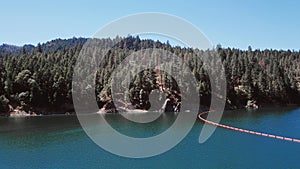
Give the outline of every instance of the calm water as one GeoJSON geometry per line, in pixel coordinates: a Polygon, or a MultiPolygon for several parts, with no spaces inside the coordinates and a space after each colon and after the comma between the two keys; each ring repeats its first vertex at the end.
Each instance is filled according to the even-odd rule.
{"type": "MultiPolygon", "coordinates": [[[[198,139],[200,131],[203,125],[201,121],[196,122],[193,128],[185,139],[179,144],[168,152],[154,157],[141,159],[132,159],[120,157],[109,153],[100,148],[88,138],[81,128],[75,116],[45,116],[43,117],[15,118],[4,118],[0,119],[0,168],[108,168],[218,168],[300,168],[300,144],[235,132],[219,128],[216,131],[208,141],[203,144],[198,144],[198,139]]],[[[222,119],[222,123],[242,128],[248,129],[296,138],[300,138],[300,109],[294,108],[279,108],[273,108],[265,109],[253,112],[241,111],[234,111],[226,112],[222,119]]],[[[158,134],[166,129],[173,121],[172,117],[165,117],[162,124],[160,121],[143,125],[136,125],[126,122],[119,115],[111,115],[107,117],[114,127],[125,134],[140,137],[146,137],[158,134]]]]}

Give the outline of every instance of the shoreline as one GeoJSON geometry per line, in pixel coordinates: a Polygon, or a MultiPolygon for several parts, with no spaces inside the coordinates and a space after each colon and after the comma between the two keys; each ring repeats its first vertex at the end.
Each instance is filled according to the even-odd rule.
{"type": "MultiPolygon", "coordinates": [[[[18,110],[17,113],[14,109],[14,111],[10,112],[5,115],[0,115],[0,118],[15,118],[34,117],[38,117],[57,116],[76,116],[76,112],[57,112],[53,113],[49,112],[45,113],[46,112],[35,112],[33,111],[27,112],[23,110],[22,111],[18,110]],[[16,113],[11,113],[14,112],[16,113]]],[[[279,107],[285,107],[283,108],[292,107],[296,107],[294,108],[300,107],[300,105],[296,104],[281,105],[275,104],[277,105],[267,104],[263,104],[265,105],[260,105],[259,108],[249,108],[243,107],[231,108],[233,107],[228,108],[224,108],[224,111],[246,110],[253,111],[257,111],[261,109],[279,107]]],[[[150,112],[146,110],[136,109],[132,112],[128,111],[122,111],[115,113],[107,113],[105,112],[101,109],[99,109],[98,113],[101,114],[111,114],[130,113],[136,113],[141,114],[141,112],[144,113],[150,113],[150,112]]],[[[205,110],[209,110],[209,107],[205,106],[203,106],[201,111],[205,110]]]]}
{"type": "Polygon", "coordinates": [[[24,115],[12,116],[3,116],[5,115],[0,116],[0,118],[19,118],[34,117],[45,117],[60,116],[76,116],[76,113],[75,112],[71,114],[64,113],[66,114],[59,113],[49,114],[40,114],[32,115],[28,114],[24,115]]]}

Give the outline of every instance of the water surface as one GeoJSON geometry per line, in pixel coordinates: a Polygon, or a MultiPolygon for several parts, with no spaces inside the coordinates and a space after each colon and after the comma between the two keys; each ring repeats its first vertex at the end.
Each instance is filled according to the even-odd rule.
{"type": "MultiPolygon", "coordinates": [[[[166,153],[153,157],[141,159],[133,159],[120,157],[109,153],[99,147],[84,133],[79,124],[76,116],[45,116],[41,117],[7,118],[0,118],[0,168],[132,168],[235,168],[300,168],[300,144],[296,143],[279,140],[236,132],[224,129],[218,128],[211,138],[203,144],[198,144],[198,139],[203,123],[197,120],[193,128],[185,139],[175,147],[166,153]]],[[[250,111],[240,110],[225,112],[221,123],[237,127],[284,136],[296,138],[300,138],[300,109],[276,107],[277,108],[266,108],[256,111],[248,112],[250,111]]],[[[173,123],[174,117],[165,116],[160,120],[147,124],[138,124],[129,123],[119,115],[111,115],[107,117],[112,126],[121,132],[128,135],[138,137],[147,137],[159,134],[169,127],[173,123]]]]}

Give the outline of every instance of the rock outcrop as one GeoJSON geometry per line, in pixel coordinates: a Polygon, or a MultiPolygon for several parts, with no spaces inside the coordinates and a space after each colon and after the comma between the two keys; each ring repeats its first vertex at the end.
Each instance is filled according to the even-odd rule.
{"type": "Polygon", "coordinates": [[[24,110],[22,106],[19,106],[14,109],[12,108],[14,107],[10,106],[9,116],[12,117],[21,117],[30,116],[34,116],[38,115],[36,113],[31,111],[27,112],[24,110]]]}

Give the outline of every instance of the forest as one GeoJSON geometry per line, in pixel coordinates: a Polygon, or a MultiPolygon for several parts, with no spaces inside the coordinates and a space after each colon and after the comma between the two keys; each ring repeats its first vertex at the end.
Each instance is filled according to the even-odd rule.
{"type": "MultiPolygon", "coordinates": [[[[69,39],[58,39],[34,46],[32,45],[25,45],[21,47],[3,44],[0,48],[0,114],[6,116],[17,107],[27,112],[35,112],[38,114],[44,114],[74,112],[72,93],[72,86],[82,84],[72,84],[74,68],[78,57],[84,45],[90,39],[84,38],[75,38],[69,39]]],[[[248,50],[243,50],[231,48],[223,48],[219,44],[215,50],[225,70],[227,91],[226,107],[230,109],[258,106],[271,105],[281,105],[300,104],[300,51],[282,50],[273,50],[269,49],[261,50],[253,50],[249,45],[248,50]]],[[[200,58],[204,55],[211,55],[212,51],[208,50],[202,51],[197,49],[185,48],[147,39],[143,40],[138,37],[129,36],[124,38],[118,37],[114,39],[92,39],[100,44],[116,44],[105,56],[98,69],[95,80],[95,94],[99,109],[110,103],[110,108],[114,106],[111,97],[111,84],[112,80],[111,75],[119,63],[132,53],[143,49],[162,49],[174,54],[186,62],[197,81],[197,88],[202,105],[209,106],[211,95],[211,91],[210,80],[204,65],[200,58]]],[[[176,93],[180,96],[180,90],[175,80],[168,74],[162,71],[158,74],[156,69],[148,69],[139,73],[132,78],[126,97],[139,109],[149,109],[148,95],[152,90],[159,89],[166,94],[176,93]]],[[[157,54],[152,50],[149,56],[157,54]]],[[[124,67],[124,69],[129,71],[131,67],[124,67]]],[[[166,63],[165,67],[171,66],[166,63]]],[[[122,83],[118,84],[122,88],[122,83]]]]}

